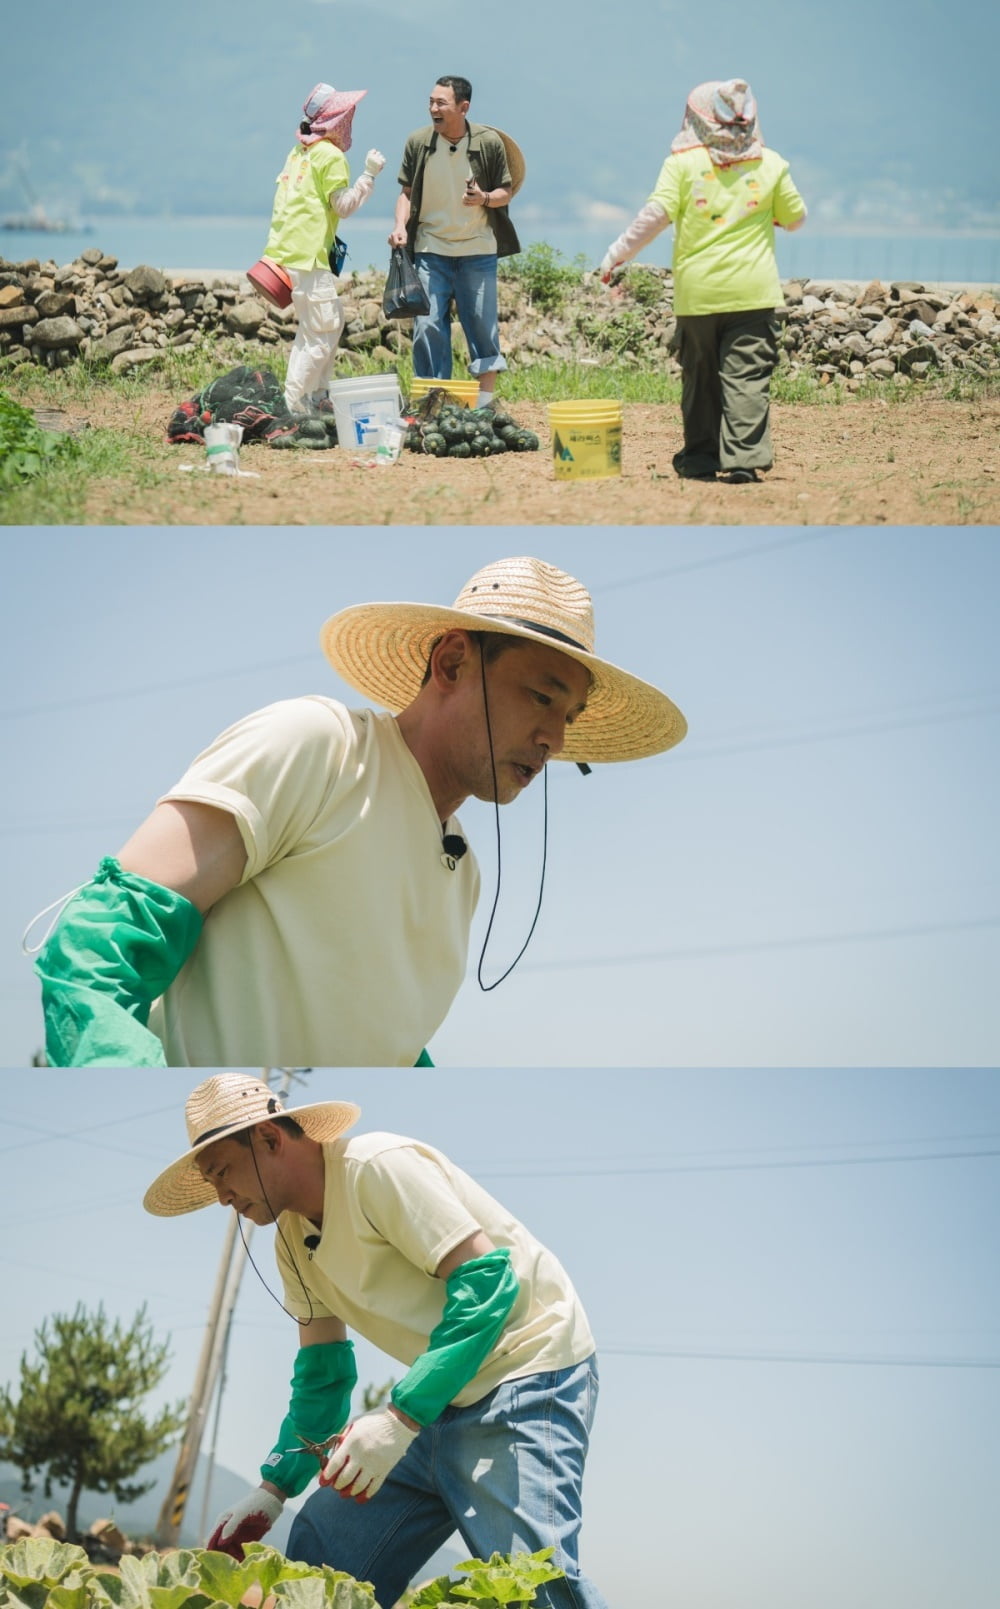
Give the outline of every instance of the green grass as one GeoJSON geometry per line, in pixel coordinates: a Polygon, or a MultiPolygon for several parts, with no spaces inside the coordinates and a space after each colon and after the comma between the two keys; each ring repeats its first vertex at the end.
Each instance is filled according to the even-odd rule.
{"type": "Polygon", "coordinates": [[[75,524],[83,522],[88,484],[91,480],[121,476],[131,491],[147,489],[172,477],[155,463],[159,443],[150,441],[148,435],[96,427],[76,437],[79,452],[70,460],[56,462],[46,474],[0,497],[0,525],[43,524],[54,525],[75,524]]]}

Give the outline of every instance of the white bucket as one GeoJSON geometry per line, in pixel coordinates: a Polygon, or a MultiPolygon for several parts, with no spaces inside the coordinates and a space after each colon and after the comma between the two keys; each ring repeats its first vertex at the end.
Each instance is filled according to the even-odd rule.
{"type": "Polygon", "coordinates": [[[213,423],[205,425],[204,436],[208,468],[213,472],[230,475],[239,474],[239,448],[243,433],[243,426],[233,423],[213,423]]]}
{"type": "Polygon", "coordinates": [[[403,404],[396,373],[353,377],[332,382],[329,387],[329,395],[334,407],[338,443],[340,447],[355,451],[359,449],[373,451],[379,446],[381,428],[395,423],[399,418],[403,404]]]}

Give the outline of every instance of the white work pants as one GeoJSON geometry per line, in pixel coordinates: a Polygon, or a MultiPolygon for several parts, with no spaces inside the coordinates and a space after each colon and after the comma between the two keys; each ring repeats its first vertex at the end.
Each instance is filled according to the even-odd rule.
{"type": "Polygon", "coordinates": [[[292,285],[292,303],[298,317],[298,330],[289,354],[285,386],[285,401],[292,412],[306,411],[311,403],[325,397],[331,378],[337,349],[344,324],[344,314],[333,274],[328,268],[303,271],[289,269],[292,285]]]}

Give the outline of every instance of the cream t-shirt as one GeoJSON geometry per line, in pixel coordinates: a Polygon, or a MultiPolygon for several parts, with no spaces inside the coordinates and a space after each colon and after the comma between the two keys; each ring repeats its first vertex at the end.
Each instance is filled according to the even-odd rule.
{"type": "Polygon", "coordinates": [[[202,753],[164,799],[204,802],[233,814],[248,854],[242,882],[211,909],[192,957],[151,1013],[150,1026],[164,1041],[168,1064],[199,1066],[319,1065],[412,1065],[442,1022],[464,978],[469,930],[479,891],[479,871],[471,851],[450,866],[442,862],[442,831],[462,834],[456,817],[442,827],[423,773],[390,715],[367,709],[351,710],[328,697],[306,696],[270,705],[233,725],[202,753]]]}
{"type": "Polygon", "coordinates": [[[311,1255],[304,1239],[317,1233],[311,1221],[292,1213],[280,1215],[275,1243],[286,1308],[300,1319],[309,1317],[308,1291],[315,1316],[333,1316],[407,1367],[426,1351],[430,1334],[442,1316],[447,1285],[433,1274],[445,1256],[470,1235],[481,1229],[497,1248],[510,1248],[512,1266],[521,1287],[498,1343],[472,1380],[452,1399],[457,1406],[473,1404],[506,1380],[578,1364],[594,1351],[594,1343],[582,1305],[562,1265],[517,1219],[442,1153],[418,1140],[383,1132],[345,1138],[324,1145],[325,1191],[321,1240],[311,1255]]]}
{"type": "Polygon", "coordinates": [[[483,207],[466,207],[463,202],[466,182],[471,173],[465,137],[453,154],[446,139],[439,137],[434,151],[429,154],[424,165],[420,214],[414,244],[414,252],[428,252],[451,256],[496,254],[496,239],[483,207]]]}

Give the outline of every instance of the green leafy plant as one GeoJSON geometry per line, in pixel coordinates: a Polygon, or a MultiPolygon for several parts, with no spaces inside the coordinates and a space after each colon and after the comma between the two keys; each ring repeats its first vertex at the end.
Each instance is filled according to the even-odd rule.
{"type": "Polygon", "coordinates": [[[0,1547],[0,1609],[209,1609],[237,1609],[243,1602],[273,1600],[288,1609],[376,1609],[372,1586],[327,1566],[317,1568],[289,1560],[265,1543],[247,1544],[243,1562],[203,1549],[184,1549],[163,1553],[150,1552],[141,1558],[123,1555],[118,1571],[91,1565],[83,1549],[44,1537],[0,1547]]]}
{"type": "Polygon", "coordinates": [[[665,301],[665,287],[663,279],[655,270],[648,267],[628,266],[623,276],[623,283],[628,295],[640,306],[649,308],[658,306],[665,301]]]}
{"type": "Polygon", "coordinates": [[[645,315],[638,307],[619,307],[609,317],[585,316],[578,321],[578,327],[596,350],[609,353],[615,358],[621,359],[625,354],[643,355],[647,350],[649,339],[645,315]]]}
{"type": "Polygon", "coordinates": [[[57,459],[74,457],[78,450],[77,444],[71,437],[42,430],[29,410],[23,407],[4,392],[0,392],[0,491],[6,490],[45,473],[57,459]]]}
{"type": "Polygon", "coordinates": [[[554,312],[562,307],[570,289],[579,287],[586,262],[580,255],[570,264],[560,251],[543,242],[536,242],[514,258],[504,259],[499,268],[503,278],[517,279],[523,285],[532,304],[543,311],[554,312]]]}
{"type": "Polygon", "coordinates": [[[538,1585],[564,1577],[565,1571],[550,1564],[554,1549],[550,1547],[531,1554],[521,1553],[509,1556],[494,1553],[488,1561],[473,1559],[458,1564],[455,1569],[465,1574],[466,1580],[456,1581],[449,1575],[439,1577],[418,1590],[409,1600],[408,1609],[436,1609],[437,1605],[462,1606],[466,1609],[498,1609],[504,1605],[534,1603],[538,1585]]]}

